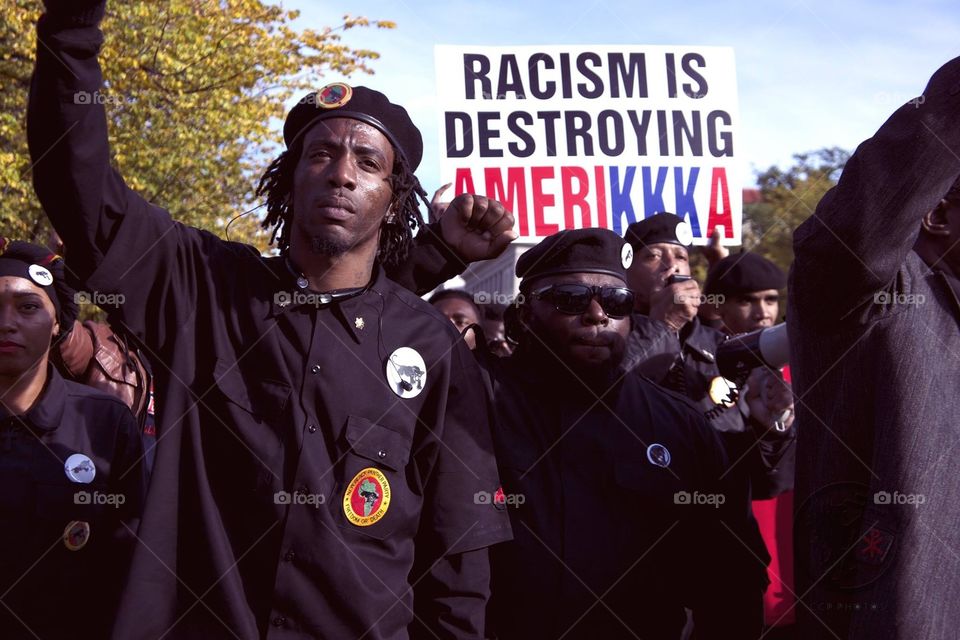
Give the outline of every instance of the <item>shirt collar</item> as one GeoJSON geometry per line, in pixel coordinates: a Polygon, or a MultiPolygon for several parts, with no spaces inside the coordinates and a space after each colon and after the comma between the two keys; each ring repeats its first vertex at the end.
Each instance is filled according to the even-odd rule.
{"type": "Polygon", "coordinates": [[[361,293],[338,301],[334,299],[327,302],[324,298],[327,294],[314,292],[307,289],[301,289],[296,282],[298,275],[288,268],[283,258],[277,258],[274,263],[274,269],[279,279],[279,285],[275,288],[271,305],[271,317],[276,317],[302,307],[315,307],[321,309],[330,309],[354,340],[358,343],[375,328],[370,325],[378,322],[383,308],[383,292],[387,283],[384,269],[375,260],[371,281],[361,293]]]}
{"type": "Polygon", "coordinates": [[[701,324],[698,317],[694,317],[692,321],[685,326],[681,332],[683,345],[690,348],[704,359],[711,363],[716,361],[716,356],[717,338],[714,330],[701,324]]]}
{"type": "MultiPolygon", "coordinates": [[[[44,388],[36,401],[30,409],[19,417],[28,425],[42,431],[53,431],[61,424],[66,402],[67,387],[63,379],[52,364],[48,363],[47,378],[44,388]]],[[[0,405],[0,419],[7,419],[11,414],[0,405]]]]}

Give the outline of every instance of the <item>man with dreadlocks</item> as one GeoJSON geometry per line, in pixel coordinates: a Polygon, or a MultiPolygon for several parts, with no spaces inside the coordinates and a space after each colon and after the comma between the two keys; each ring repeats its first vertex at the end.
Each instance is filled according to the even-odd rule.
{"type": "MultiPolygon", "coordinates": [[[[482,383],[476,363],[450,323],[423,301],[385,277],[383,264],[406,258],[424,193],[413,174],[422,156],[422,137],[404,110],[374,90],[334,83],[308,96],[291,110],[283,127],[287,150],[270,167],[260,184],[281,256],[264,258],[251,248],[175,222],[166,211],[136,195],[110,166],[105,114],[101,104],[77,104],[63,97],[98,90],[103,82],[97,58],[105,2],[49,0],[38,26],[38,49],[27,120],[37,193],[67,248],[69,262],[91,292],[123,294],[125,302],[110,313],[111,324],[135,336],[154,364],[159,411],[155,465],[127,586],[113,632],[117,638],[345,638],[400,639],[427,633],[440,638],[480,638],[489,588],[488,547],[511,537],[507,515],[473,498],[498,486],[482,383]]],[[[510,220],[500,205],[480,197],[460,196],[446,213],[489,231],[458,246],[492,244],[510,220]]]]}

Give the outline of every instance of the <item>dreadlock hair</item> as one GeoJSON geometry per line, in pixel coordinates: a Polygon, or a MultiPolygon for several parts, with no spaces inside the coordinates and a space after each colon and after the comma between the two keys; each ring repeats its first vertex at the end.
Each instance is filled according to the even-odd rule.
{"type": "MultiPolygon", "coordinates": [[[[401,153],[395,149],[395,160],[391,175],[387,179],[393,194],[386,217],[381,226],[378,250],[379,261],[385,266],[390,267],[403,262],[408,257],[414,231],[424,224],[419,205],[421,201],[430,209],[426,193],[401,153]]],[[[273,230],[269,244],[276,243],[282,256],[288,253],[294,212],[292,206],[293,180],[295,170],[301,155],[302,145],[301,138],[271,162],[261,177],[256,192],[256,196],[266,196],[267,214],[261,224],[261,228],[273,230]]]]}

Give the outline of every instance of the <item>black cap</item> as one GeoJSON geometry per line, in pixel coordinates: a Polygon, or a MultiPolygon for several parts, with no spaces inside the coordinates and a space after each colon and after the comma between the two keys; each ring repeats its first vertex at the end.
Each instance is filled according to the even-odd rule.
{"type": "Polygon", "coordinates": [[[520,256],[516,265],[516,276],[522,279],[521,287],[525,287],[534,279],[556,274],[586,272],[612,275],[626,281],[626,270],[633,261],[633,248],[613,231],[600,228],[584,228],[586,229],[564,230],[549,236],[520,256]]]}
{"type": "Polygon", "coordinates": [[[767,290],[781,290],[787,286],[787,275],[773,262],[755,253],[744,252],[729,255],[712,266],[707,277],[704,290],[705,294],[721,294],[731,296],[767,290]]]}
{"type": "Polygon", "coordinates": [[[661,212],[629,225],[626,232],[625,238],[636,250],[647,245],[662,243],[669,243],[689,247],[693,240],[692,231],[688,223],[674,213],[661,212]]]}
{"type": "Polygon", "coordinates": [[[344,83],[339,82],[330,84],[302,98],[288,113],[283,129],[284,140],[288,149],[309,127],[322,120],[330,118],[349,118],[359,120],[376,128],[386,136],[397,152],[403,155],[412,172],[417,168],[422,158],[423,148],[422,136],[404,108],[390,102],[384,94],[362,86],[352,87],[344,83]]]}
{"type": "Polygon", "coordinates": [[[0,276],[14,276],[26,279],[43,290],[53,303],[62,334],[70,330],[79,313],[79,309],[75,299],[75,290],[66,282],[64,262],[62,258],[45,247],[21,241],[13,241],[0,237],[0,276]]]}

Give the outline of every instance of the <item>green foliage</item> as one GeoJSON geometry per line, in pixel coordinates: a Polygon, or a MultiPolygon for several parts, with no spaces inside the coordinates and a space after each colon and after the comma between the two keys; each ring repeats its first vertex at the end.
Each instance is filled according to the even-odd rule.
{"type": "MultiPolygon", "coordinates": [[[[89,100],[100,100],[107,109],[114,163],[129,185],[147,199],[167,208],[178,221],[221,234],[231,218],[251,207],[256,179],[279,149],[280,137],[274,130],[285,115],[284,102],[292,96],[319,87],[323,74],[373,73],[366,63],[378,57],[375,51],[351,48],[341,41],[342,31],[358,27],[395,28],[395,23],[346,15],[338,28],[296,29],[291,25],[299,13],[257,0],[171,0],[163,2],[111,2],[102,27],[107,39],[100,57],[106,85],[89,100]]],[[[40,0],[14,0],[0,9],[0,235],[46,243],[47,222],[32,189],[25,131],[27,92],[33,65],[36,22],[43,9],[40,0]]],[[[259,218],[249,214],[230,226],[230,238],[266,248],[269,237],[258,229],[259,218]]]]}
{"type": "Polygon", "coordinates": [[[836,183],[850,153],[836,147],[793,155],[796,164],[784,170],[773,166],[758,174],[757,183],[762,195],[761,202],[744,206],[743,243],[744,248],[758,253],[774,262],[787,271],[793,259],[792,240],[793,231],[814,212],[818,202],[836,183]]]}

